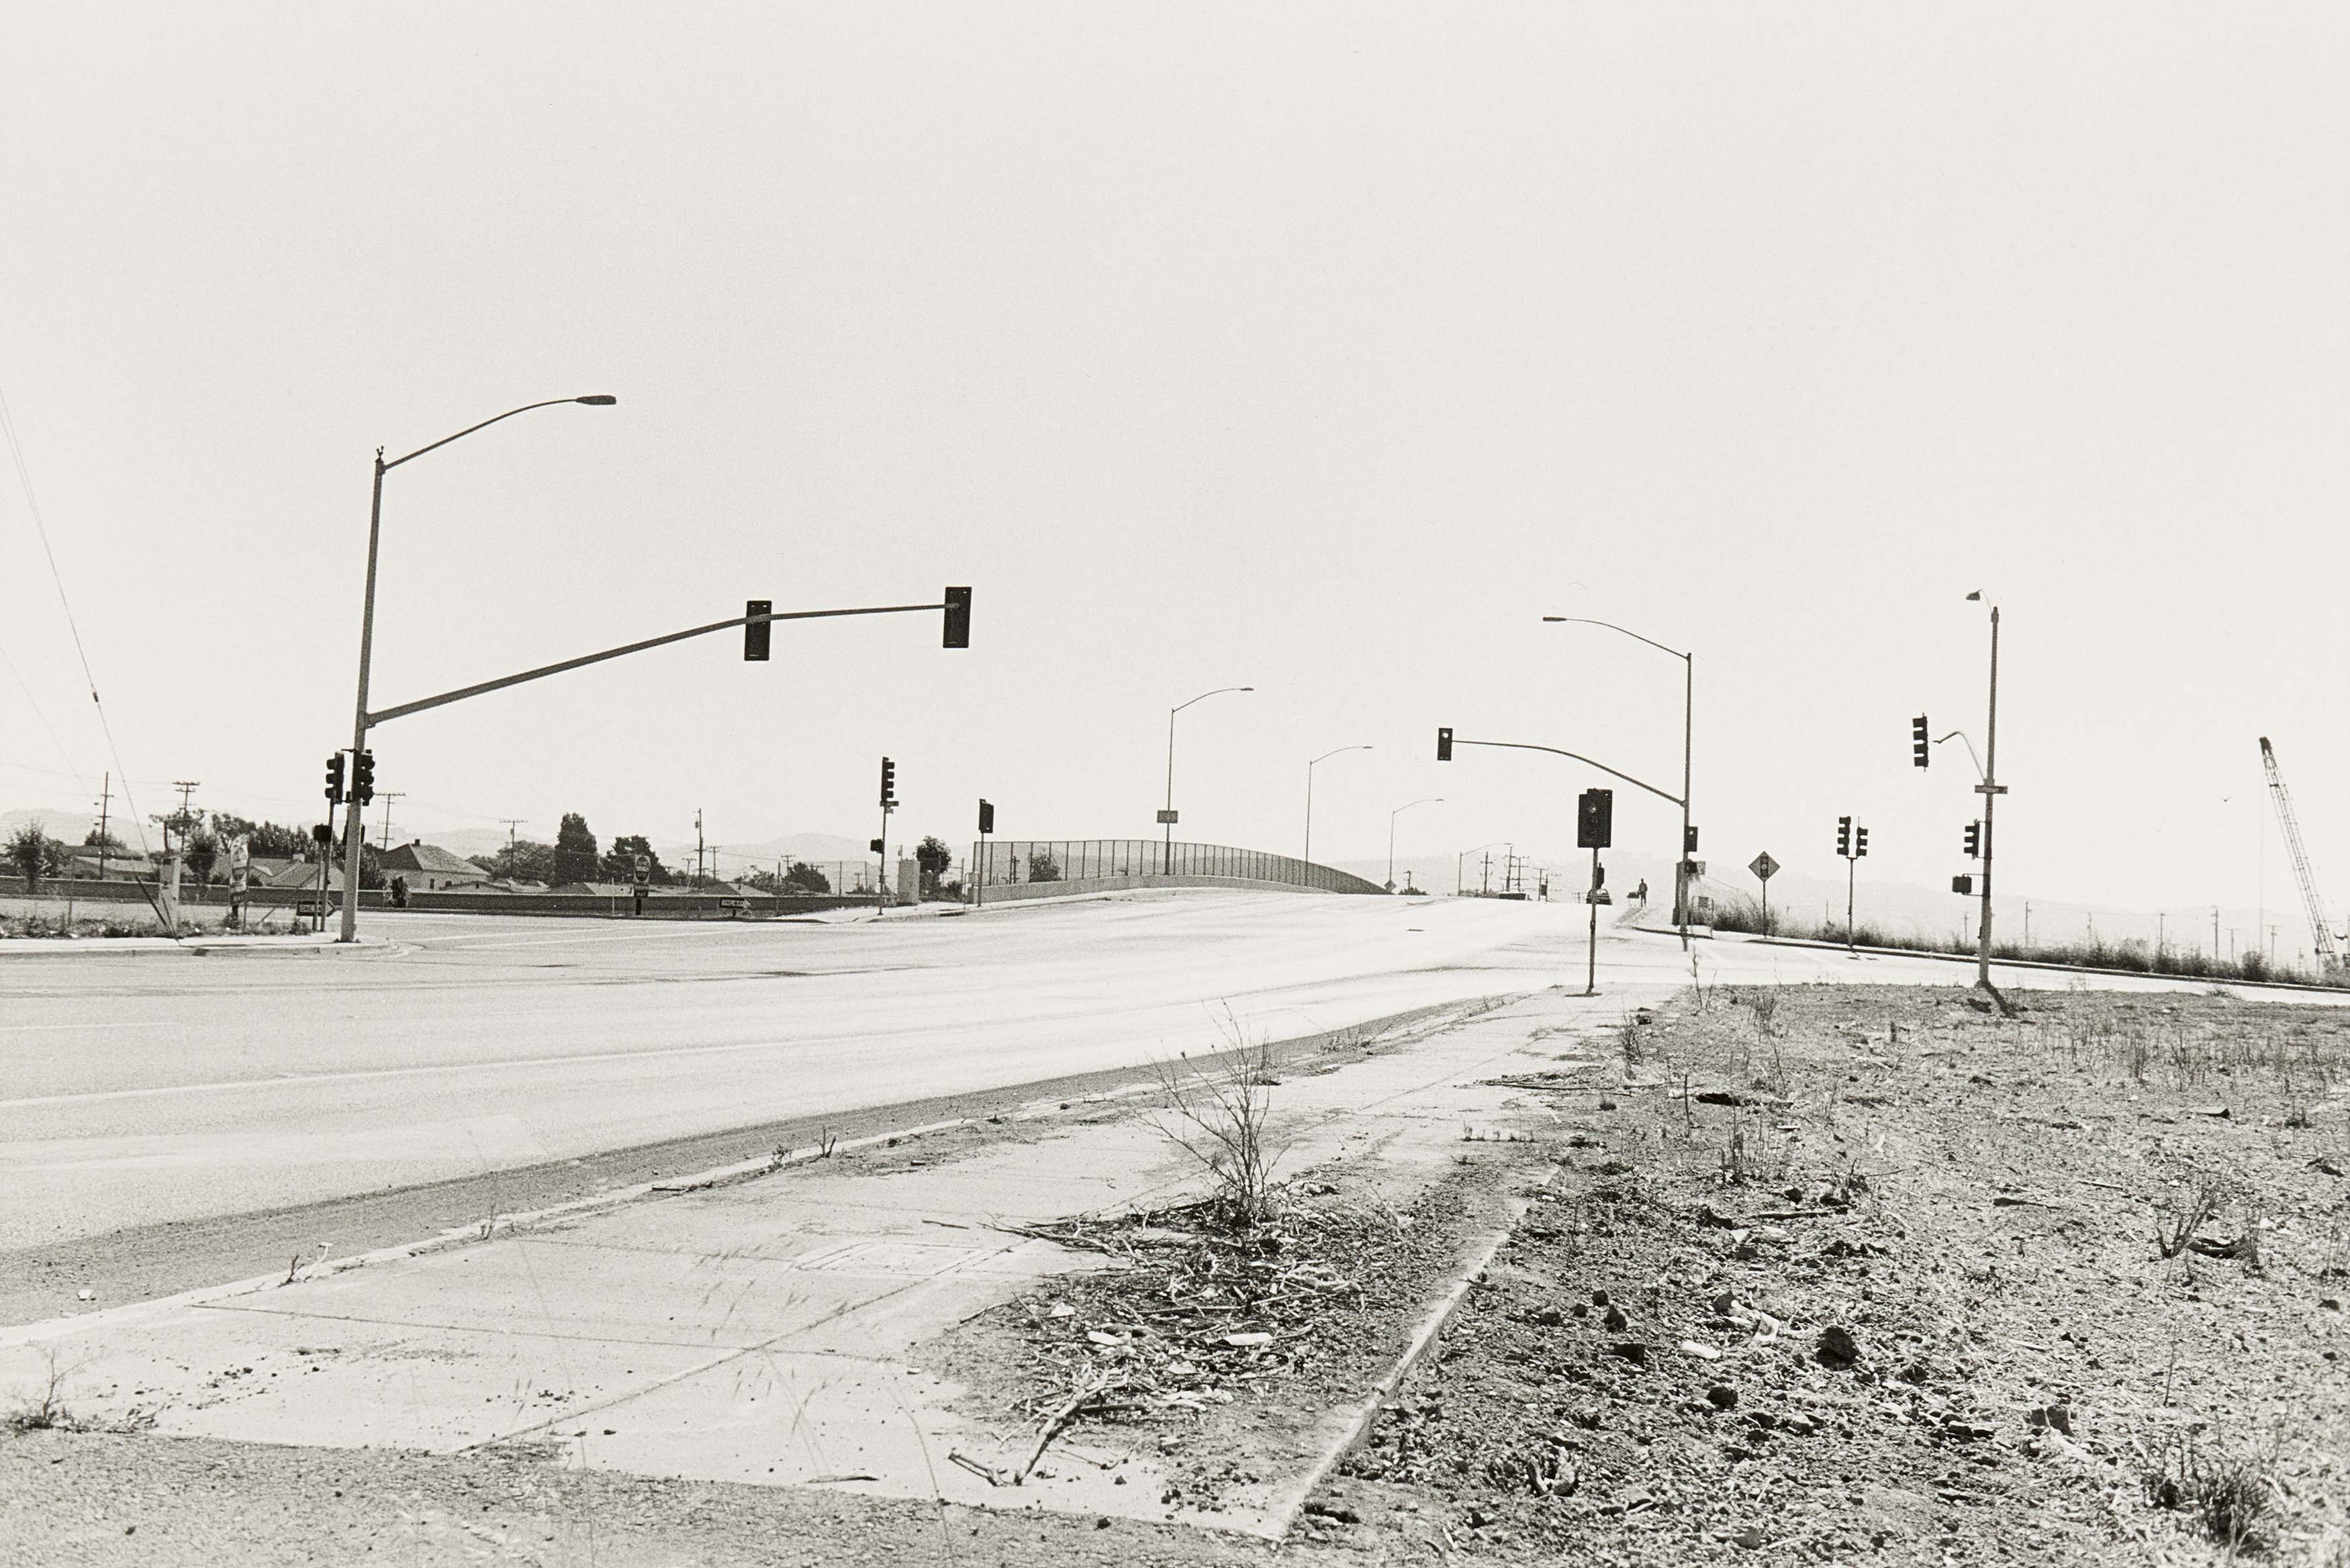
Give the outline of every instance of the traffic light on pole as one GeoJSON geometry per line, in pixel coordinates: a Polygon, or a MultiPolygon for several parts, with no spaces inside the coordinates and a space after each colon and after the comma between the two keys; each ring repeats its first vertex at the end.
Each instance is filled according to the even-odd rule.
{"type": "Polygon", "coordinates": [[[1928,716],[1921,714],[1913,718],[1913,763],[1916,767],[1924,768],[1929,767],[1930,755],[1928,716]]]}
{"type": "Polygon", "coordinates": [[[360,750],[353,753],[351,759],[351,780],[349,798],[363,805],[370,802],[374,793],[374,761],[371,751],[360,750]]]}
{"type": "Polygon", "coordinates": [[[1980,858],[1981,822],[1977,821],[1969,824],[1965,829],[1964,837],[1964,846],[1967,857],[1970,858],[1980,858]]]}
{"type": "Polygon", "coordinates": [[[1848,815],[1838,817],[1836,853],[1840,857],[1850,857],[1852,818],[1848,815]]]}
{"type": "Polygon", "coordinates": [[[1584,791],[1578,798],[1577,831],[1577,847],[1601,849],[1612,847],[1612,789],[1596,788],[1584,791]]]}
{"type": "Polygon", "coordinates": [[[983,797],[979,802],[978,817],[978,831],[982,836],[992,835],[994,830],[994,806],[983,797]]]}
{"type": "Polygon", "coordinates": [[[965,649],[969,647],[972,589],[968,587],[949,587],[944,589],[943,647],[947,649],[965,649]]]}
{"type": "Polygon", "coordinates": [[[894,787],[895,765],[891,759],[886,756],[881,759],[879,803],[885,810],[894,807],[897,803],[894,787]]]}
{"type": "MultiPolygon", "coordinates": [[[[746,618],[744,626],[743,658],[745,661],[768,661],[770,655],[770,639],[772,624],[769,620],[746,618]]],[[[772,612],[772,600],[747,600],[745,607],[746,618],[764,617],[772,612]]]]}
{"type": "Polygon", "coordinates": [[[1684,856],[1694,855],[1699,847],[1699,828],[1693,825],[1685,828],[1684,856]]]}
{"type": "Polygon", "coordinates": [[[342,753],[337,752],[327,760],[325,778],[325,795],[330,805],[340,805],[345,800],[345,759],[342,753]]]}
{"type": "Polygon", "coordinates": [[[1867,839],[1868,830],[1865,826],[1855,828],[1854,840],[1854,858],[1865,857],[1867,852],[1867,839]]]}
{"type": "Polygon", "coordinates": [[[1449,762],[1452,760],[1453,731],[1449,727],[1440,727],[1437,732],[1437,760],[1440,762],[1449,762]]]}
{"type": "Polygon", "coordinates": [[[884,842],[882,838],[878,837],[868,841],[868,851],[879,856],[884,853],[884,842]]]}

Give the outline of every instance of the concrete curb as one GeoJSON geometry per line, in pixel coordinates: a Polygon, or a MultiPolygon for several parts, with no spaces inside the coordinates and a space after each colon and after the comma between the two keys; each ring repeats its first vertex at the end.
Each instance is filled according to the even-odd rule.
{"type": "Polygon", "coordinates": [[[363,936],[348,945],[322,936],[236,936],[213,933],[180,938],[151,936],[111,938],[0,938],[0,959],[98,955],[124,956],[161,953],[331,953],[374,956],[397,950],[399,944],[386,938],[363,936]]]}
{"type": "MultiPolygon", "coordinates": [[[[1386,1404],[1423,1359],[1438,1335],[1456,1314],[1462,1301],[1533,1205],[1533,1196],[1513,1193],[1506,1198],[1508,1222],[1466,1241],[1458,1256],[1454,1282],[1427,1305],[1414,1332],[1396,1361],[1347,1412],[1340,1429],[1321,1458],[1275,1511],[1281,1530],[1273,1539],[1286,1537],[1306,1503],[1336,1468],[1361,1445],[1386,1404]]],[[[1546,1190],[1565,1168],[1553,1163],[1534,1185],[1534,1191],[1546,1190]]]]}

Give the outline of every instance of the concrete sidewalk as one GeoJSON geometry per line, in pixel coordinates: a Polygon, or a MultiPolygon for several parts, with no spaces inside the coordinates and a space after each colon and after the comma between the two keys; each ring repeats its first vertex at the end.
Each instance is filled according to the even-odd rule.
{"type": "MultiPolygon", "coordinates": [[[[77,1420],[245,1442],[459,1451],[494,1445],[536,1445],[568,1464],[652,1476],[761,1484],[813,1484],[993,1507],[1040,1507],[1159,1521],[1190,1517],[1162,1503],[1153,1458],[1088,1428],[1024,1488],[998,1488],[946,1458],[951,1449],[998,1469],[1015,1469],[1037,1436],[1026,1424],[993,1427],[957,1408],[959,1390],[916,1368],[917,1351],[972,1316],[1101,1260],[996,1228],[1170,1203],[1197,1194],[1195,1172],[1127,1095],[1072,1106],[1041,1105],[997,1127],[902,1143],[867,1172],[864,1158],[814,1161],[753,1177],[522,1222],[488,1220],[484,1241],[379,1255],[364,1266],[306,1270],[294,1282],[136,1305],[0,1334],[0,1399],[37,1398],[56,1367],[61,1399],[77,1420]]],[[[1555,1113],[1479,1080],[1590,1056],[1628,1008],[1671,993],[1657,986],[1619,989],[1594,1001],[1548,991],[1462,1021],[1428,1024],[1402,1045],[1326,1054],[1333,1071],[1292,1073],[1274,1096],[1277,1117],[1293,1137],[1284,1172],[1342,1161],[1399,1208],[1452,1169],[1466,1127],[1526,1127],[1555,1113]]],[[[1236,1488],[1202,1523],[1278,1536],[1353,1423],[1353,1404],[1328,1410],[1261,1481],[1236,1488]]]]}

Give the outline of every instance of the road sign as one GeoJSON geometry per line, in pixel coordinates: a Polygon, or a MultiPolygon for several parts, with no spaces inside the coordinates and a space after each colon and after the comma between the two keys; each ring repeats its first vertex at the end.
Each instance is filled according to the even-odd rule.
{"type": "Polygon", "coordinates": [[[1156,819],[1159,825],[1173,826],[1180,820],[1178,811],[1171,809],[1161,809],[1157,813],[1156,819]]]}
{"type": "Polygon", "coordinates": [[[1780,869],[1779,865],[1766,851],[1758,855],[1749,865],[1749,871],[1759,879],[1766,882],[1780,869]]]}
{"type": "Polygon", "coordinates": [[[650,856],[646,854],[639,854],[634,857],[633,868],[633,880],[636,885],[642,886],[648,884],[650,866],[650,856]]]}

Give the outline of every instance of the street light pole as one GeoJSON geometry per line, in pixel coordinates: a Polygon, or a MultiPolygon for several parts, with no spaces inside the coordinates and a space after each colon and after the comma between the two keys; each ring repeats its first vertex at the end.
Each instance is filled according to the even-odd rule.
{"type": "Polygon", "coordinates": [[[1213,689],[1170,710],[1166,777],[1166,805],[1161,817],[1166,835],[1162,853],[1162,875],[1171,875],[1171,835],[1174,823],[1174,809],[1172,805],[1172,768],[1176,715],[1188,707],[1214,695],[1238,691],[1253,691],[1253,685],[1213,689]]]}
{"type": "Polygon", "coordinates": [[[1306,765],[1306,783],[1305,832],[1305,851],[1302,857],[1307,865],[1311,864],[1311,823],[1313,784],[1313,769],[1319,762],[1348,751],[1376,749],[1371,745],[1365,744],[1337,748],[1310,761],[1306,765]]]}
{"type": "Polygon", "coordinates": [[[1676,920],[1683,950],[1689,948],[1690,867],[1692,863],[1690,847],[1693,742],[1693,653],[1678,650],[1616,624],[1590,618],[1546,616],[1542,618],[1548,623],[1595,625],[1617,631],[1684,660],[1685,668],[1684,754],[1684,782],[1680,799],[1682,835],[1676,864],[1676,920]]]}
{"type": "Polygon", "coordinates": [[[1401,813],[1419,805],[1441,803],[1443,797],[1425,797],[1395,808],[1390,814],[1390,829],[1388,859],[1387,889],[1391,894],[1394,890],[1394,881],[1393,877],[1396,821],[1401,813]]]}
{"type": "MultiPolygon", "coordinates": [[[[388,462],[379,446],[374,460],[370,515],[352,747],[352,766],[356,770],[358,754],[366,749],[369,727],[369,694],[384,474],[390,469],[514,415],[566,402],[610,407],[618,399],[602,394],[546,400],[508,410],[388,462]]],[[[364,836],[362,820],[364,805],[354,792],[347,801],[345,886],[338,941],[355,941],[357,904],[364,836]]]]}
{"type": "MultiPolygon", "coordinates": [[[[1981,838],[1982,882],[1978,960],[1978,986],[1997,997],[1990,970],[1993,934],[1992,869],[1993,815],[1997,796],[2005,791],[1996,781],[1996,694],[2000,608],[1993,603],[1990,616],[1991,635],[1986,753],[1982,782],[1976,787],[1984,799],[1981,838]]],[[[1981,600],[1981,590],[1969,594],[1969,599],[1981,600]]]]}

